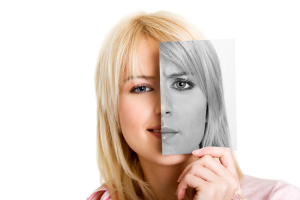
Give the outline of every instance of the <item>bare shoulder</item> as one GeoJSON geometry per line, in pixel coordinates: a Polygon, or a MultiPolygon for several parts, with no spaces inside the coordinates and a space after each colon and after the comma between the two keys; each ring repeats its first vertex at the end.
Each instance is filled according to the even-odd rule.
{"type": "Polygon", "coordinates": [[[281,199],[300,200],[300,189],[284,181],[280,180],[263,179],[247,175],[244,175],[244,177],[241,182],[240,186],[243,193],[248,199],[258,199],[256,200],[264,199],[273,200],[277,199],[281,199]]]}

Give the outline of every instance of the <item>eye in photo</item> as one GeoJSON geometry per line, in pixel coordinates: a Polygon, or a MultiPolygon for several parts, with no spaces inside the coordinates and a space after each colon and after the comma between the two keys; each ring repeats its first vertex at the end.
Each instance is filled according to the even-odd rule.
{"type": "Polygon", "coordinates": [[[197,149],[208,146],[225,147],[229,147],[233,150],[236,150],[235,112],[234,97],[234,66],[234,40],[198,40],[194,41],[184,41],[160,42],[159,46],[160,78],[161,104],[161,125],[162,155],[181,154],[188,154],[197,149]],[[231,120],[228,120],[227,105],[225,104],[223,80],[222,72],[226,70],[227,81],[233,82],[233,84],[228,84],[226,88],[230,94],[230,100],[228,100],[231,120]],[[228,121],[232,122],[231,129],[228,121]],[[223,55],[219,57],[218,53],[223,55]]]}

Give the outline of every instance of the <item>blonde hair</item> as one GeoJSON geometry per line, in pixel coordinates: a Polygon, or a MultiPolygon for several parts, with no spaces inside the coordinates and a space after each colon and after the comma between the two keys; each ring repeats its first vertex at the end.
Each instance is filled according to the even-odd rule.
{"type": "MultiPolygon", "coordinates": [[[[145,197],[151,198],[151,191],[148,185],[144,180],[143,173],[136,154],[129,146],[126,142],[122,133],[118,114],[119,92],[125,79],[129,75],[136,75],[138,70],[137,65],[138,59],[137,54],[139,45],[144,39],[148,39],[156,45],[160,42],[169,41],[182,41],[205,40],[205,38],[199,30],[186,19],[176,14],[164,11],[160,11],[155,13],[137,12],[129,15],[120,20],[108,34],[105,39],[100,50],[98,62],[95,73],[95,80],[97,104],[97,162],[100,173],[101,183],[107,186],[112,199],[124,200],[131,199],[141,199],[145,197]]],[[[236,161],[235,162],[240,179],[242,174],[236,161]]]]}

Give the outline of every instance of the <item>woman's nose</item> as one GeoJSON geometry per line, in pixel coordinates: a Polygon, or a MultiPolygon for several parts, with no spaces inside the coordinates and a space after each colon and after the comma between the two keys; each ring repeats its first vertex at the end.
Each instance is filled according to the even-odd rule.
{"type": "Polygon", "coordinates": [[[168,92],[165,90],[161,90],[161,113],[162,117],[164,117],[171,116],[173,113],[172,101],[170,96],[168,92]]]}

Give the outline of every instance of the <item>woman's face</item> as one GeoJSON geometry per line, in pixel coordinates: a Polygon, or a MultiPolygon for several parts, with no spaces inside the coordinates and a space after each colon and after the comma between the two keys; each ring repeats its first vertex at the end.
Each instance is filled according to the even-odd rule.
{"type": "Polygon", "coordinates": [[[186,154],[190,153],[194,150],[199,149],[199,145],[203,137],[204,133],[206,118],[206,99],[199,86],[197,83],[197,77],[184,71],[175,63],[161,55],[160,58],[160,74],[161,104],[162,126],[162,151],[164,155],[171,154],[186,154]]]}
{"type": "Polygon", "coordinates": [[[188,159],[190,154],[162,155],[162,151],[172,154],[181,151],[188,153],[197,148],[203,136],[203,131],[205,126],[206,106],[206,100],[200,89],[195,83],[194,77],[188,75],[177,77],[170,77],[171,74],[182,72],[178,66],[164,58],[161,58],[161,65],[163,65],[162,73],[163,77],[160,77],[159,56],[159,51],[158,47],[152,45],[150,41],[144,40],[140,45],[138,50],[139,66],[143,74],[140,74],[136,77],[131,78],[125,77],[127,79],[120,90],[118,112],[123,135],[126,141],[133,151],[139,155],[139,159],[159,164],[166,165],[178,164],[188,159]],[[160,138],[158,134],[148,130],[156,126],[164,128],[166,126],[179,132],[174,136],[166,138],[164,132],[160,138]],[[193,87],[189,87],[183,84],[193,82],[193,87]],[[190,82],[181,80],[186,78],[190,78],[190,82]],[[164,151],[162,148],[162,139],[164,142],[164,151]]]}

